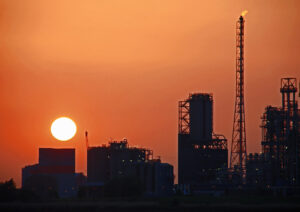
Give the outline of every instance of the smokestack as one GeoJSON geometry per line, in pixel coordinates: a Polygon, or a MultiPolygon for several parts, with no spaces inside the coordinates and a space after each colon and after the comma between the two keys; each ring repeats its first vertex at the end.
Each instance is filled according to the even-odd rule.
{"type": "Polygon", "coordinates": [[[244,17],[248,11],[243,11],[236,24],[236,94],[235,105],[234,118],[232,138],[231,152],[230,161],[230,167],[233,171],[235,170],[239,172],[242,181],[246,178],[246,160],[247,156],[246,147],[246,138],[245,121],[244,88],[244,17]]]}
{"type": "Polygon", "coordinates": [[[85,131],[86,147],[87,151],[89,147],[88,138],[88,131],[85,131]]]}

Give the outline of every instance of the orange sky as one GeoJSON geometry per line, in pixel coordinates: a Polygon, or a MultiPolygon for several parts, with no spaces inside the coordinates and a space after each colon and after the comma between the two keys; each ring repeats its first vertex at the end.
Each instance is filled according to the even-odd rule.
{"type": "Polygon", "coordinates": [[[84,130],[89,130],[90,145],[99,145],[105,143],[112,138],[119,140],[126,137],[131,145],[143,146],[154,150],[154,154],[177,167],[177,133],[178,101],[186,98],[190,92],[206,92],[213,93],[214,101],[214,131],[225,135],[231,144],[235,90],[235,23],[241,11],[246,9],[250,12],[246,15],[245,64],[246,129],[248,152],[260,151],[260,117],[266,105],[280,105],[280,77],[300,77],[300,62],[299,58],[300,42],[300,1],[294,0],[256,0],[250,1],[234,0],[187,0],[151,0],[147,1],[135,0],[85,0],[44,0],[0,0],[0,7],[0,134],[0,181],[13,177],[20,186],[22,166],[38,162],[38,147],[76,147],[76,171],[85,171],[85,156],[84,130]],[[63,115],[71,117],[78,124],[78,133],[70,142],[59,142],[50,135],[50,123],[56,118],[63,115]]]}

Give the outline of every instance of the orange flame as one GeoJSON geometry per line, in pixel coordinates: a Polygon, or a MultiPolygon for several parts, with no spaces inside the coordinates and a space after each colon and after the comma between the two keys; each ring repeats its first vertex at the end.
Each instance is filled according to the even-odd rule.
{"type": "Polygon", "coordinates": [[[244,17],[248,12],[249,11],[245,10],[241,13],[241,17],[242,15],[244,17]]]}

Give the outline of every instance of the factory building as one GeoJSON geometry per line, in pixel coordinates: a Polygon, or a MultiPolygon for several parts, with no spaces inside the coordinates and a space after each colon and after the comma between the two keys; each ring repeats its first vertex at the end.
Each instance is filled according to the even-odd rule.
{"type": "Polygon", "coordinates": [[[299,171],[300,167],[299,163],[300,157],[300,111],[298,108],[298,104],[296,100],[297,82],[295,78],[283,78],[281,81],[281,86],[280,90],[282,97],[282,106],[280,107],[267,106],[262,116],[262,122],[261,126],[262,130],[262,154],[257,157],[255,163],[251,162],[253,160],[249,155],[247,161],[247,181],[253,182],[252,177],[258,174],[253,173],[259,169],[259,176],[258,178],[262,180],[265,186],[299,186],[300,180],[300,176],[299,171]]]}
{"type": "Polygon", "coordinates": [[[79,184],[84,183],[84,176],[81,174],[75,173],[75,149],[62,149],[40,148],[39,151],[39,163],[33,165],[27,166],[22,169],[22,188],[31,190],[42,196],[49,197],[49,195],[53,197],[57,195],[60,197],[69,197],[76,196],[79,184]]]}
{"type": "Polygon", "coordinates": [[[222,135],[213,134],[213,98],[211,94],[201,93],[190,94],[188,99],[179,102],[179,113],[178,136],[178,183],[182,185],[189,185],[195,188],[202,185],[222,184],[225,183],[227,179],[226,175],[228,164],[228,158],[227,139],[222,135]]]}
{"type": "Polygon", "coordinates": [[[283,78],[281,81],[281,86],[280,90],[282,97],[282,106],[279,108],[267,106],[262,117],[262,150],[266,162],[270,168],[270,175],[267,184],[276,185],[299,185],[300,181],[299,170],[299,162],[300,156],[299,152],[300,144],[300,111],[298,108],[298,104],[296,100],[297,86],[297,82],[295,78],[283,78]]]}
{"type": "Polygon", "coordinates": [[[145,162],[151,160],[153,156],[153,151],[143,148],[129,147],[127,140],[126,139],[120,142],[114,141],[115,142],[110,142],[108,146],[104,145],[99,147],[89,147],[87,157],[87,178],[88,182],[102,182],[104,183],[116,177],[125,175],[129,167],[131,167],[133,163],[145,162]]]}
{"type": "Polygon", "coordinates": [[[264,186],[265,184],[266,179],[265,178],[267,169],[263,154],[255,153],[250,153],[247,158],[246,165],[247,169],[246,170],[246,184],[250,186],[264,186]]]}
{"type": "Polygon", "coordinates": [[[174,177],[173,172],[173,166],[167,163],[163,163],[159,160],[153,160],[153,151],[143,148],[129,147],[127,140],[125,138],[123,141],[119,141],[110,142],[109,145],[105,145],[98,147],[88,147],[87,176],[88,184],[104,184],[114,179],[125,177],[133,177],[141,182],[143,186],[143,190],[145,194],[154,195],[163,195],[172,193],[174,177]]]}
{"type": "Polygon", "coordinates": [[[174,180],[173,167],[173,166],[167,163],[161,163],[161,159],[155,159],[147,162],[143,162],[137,163],[132,167],[133,174],[142,182],[143,186],[143,190],[144,190],[146,195],[153,195],[157,196],[164,195],[169,195],[173,193],[174,180]]]}

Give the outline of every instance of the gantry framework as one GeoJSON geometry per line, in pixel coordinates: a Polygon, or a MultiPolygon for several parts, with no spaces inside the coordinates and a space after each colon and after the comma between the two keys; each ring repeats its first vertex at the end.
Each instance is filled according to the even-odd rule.
{"type": "MultiPolygon", "coordinates": [[[[183,135],[189,135],[191,131],[191,123],[190,118],[191,114],[190,107],[190,101],[192,101],[193,95],[205,95],[209,96],[209,98],[212,102],[212,98],[213,98],[211,94],[190,94],[188,99],[187,99],[183,101],[179,101],[178,108],[178,115],[179,113],[178,120],[178,134],[183,135]]],[[[204,143],[200,145],[199,144],[195,145],[196,150],[197,149],[201,148],[202,149],[215,149],[223,150],[227,149],[227,140],[224,136],[224,135],[212,133],[212,135],[211,140],[210,140],[206,143],[204,143]]]]}
{"type": "Polygon", "coordinates": [[[178,133],[181,134],[189,134],[190,132],[190,105],[188,100],[184,100],[186,101],[179,101],[178,108],[178,115],[179,113],[178,122],[178,133]]]}
{"type": "Polygon", "coordinates": [[[178,105],[178,115],[179,113],[178,122],[178,183],[182,185],[190,185],[192,190],[197,188],[197,186],[208,185],[218,183],[218,184],[226,182],[225,172],[221,170],[227,169],[228,165],[228,158],[227,139],[222,135],[213,133],[213,99],[212,94],[204,93],[195,93],[189,95],[189,97],[183,101],[180,101],[178,105]]]}
{"type": "Polygon", "coordinates": [[[295,78],[283,78],[281,81],[281,86],[280,91],[282,95],[282,108],[270,106],[266,107],[265,111],[262,117],[262,149],[265,159],[270,166],[269,177],[267,177],[269,184],[277,184],[280,182],[299,185],[299,168],[300,151],[299,153],[300,146],[299,139],[300,141],[299,131],[300,111],[298,108],[298,104],[296,100],[297,82],[295,78]]]}

